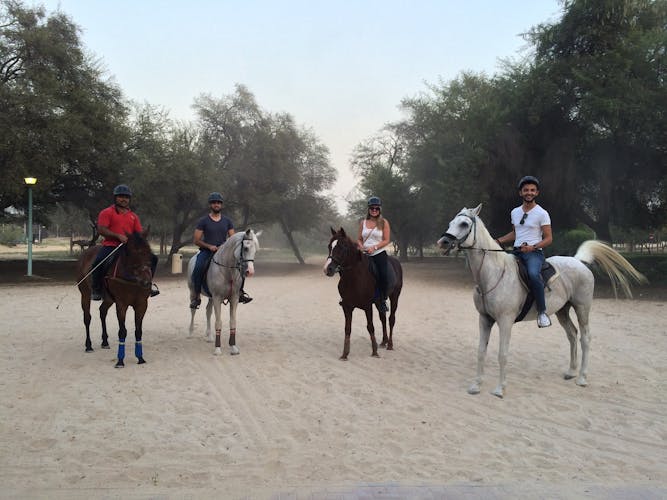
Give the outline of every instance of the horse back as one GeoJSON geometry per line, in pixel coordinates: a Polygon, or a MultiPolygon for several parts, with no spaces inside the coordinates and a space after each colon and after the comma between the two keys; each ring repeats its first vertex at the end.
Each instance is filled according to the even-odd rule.
{"type": "Polygon", "coordinates": [[[98,253],[101,248],[101,245],[96,245],[90,247],[83,251],[79,258],[77,262],[77,281],[82,279],[91,269],[91,267],[98,253]]]}

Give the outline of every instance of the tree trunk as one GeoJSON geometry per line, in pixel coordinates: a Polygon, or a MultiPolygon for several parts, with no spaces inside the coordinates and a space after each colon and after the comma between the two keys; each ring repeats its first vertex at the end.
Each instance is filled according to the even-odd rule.
{"type": "Polygon", "coordinates": [[[281,228],[287,239],[293,252],[300,264],[305,264],[305,261],[301,255],[299,250],[293,238],[292,233],[289,229],[283,217],[280,217],[280,222],[281,228]]]}

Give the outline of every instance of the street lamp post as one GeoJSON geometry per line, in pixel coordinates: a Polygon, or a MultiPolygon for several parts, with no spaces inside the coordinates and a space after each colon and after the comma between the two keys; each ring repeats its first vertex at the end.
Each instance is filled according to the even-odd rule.
{"type": "Polygon", "coordinates": [[[32,276],[32,241],[33,237],[32,232],[32,218],[33,220],[32,211],[33,207],[32,196],[32,186],[36,185],[37,179],[33,177],[27,177],[23,179],[28,189],[28,221],[27,225],[28,241],[28,255],[27,272],[27,276],[32,276]]]}

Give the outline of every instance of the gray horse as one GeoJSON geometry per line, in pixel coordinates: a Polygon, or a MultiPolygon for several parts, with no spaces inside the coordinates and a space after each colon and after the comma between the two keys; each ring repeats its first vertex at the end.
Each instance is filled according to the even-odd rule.
{"type": "MultiPolygon", "coordinates": [[[[492,325],[497,322],[499,327],[499,382],[492,394],[502,398],[506,384],[506,367],[512,326],[521,311],[527,295],[527,289],[520,278],[515,257],[503,251],[489,233],[479,216],[481,204],[474,209],[463,208],[450,223],[447,230],[437,243],[447,253],[455,247],[465,251],[476,285],[473,301],[479,313],[479,341],[476,379],[467,391],[471,394],[479,394],[483,376],[483,366],[492,325]]],[[[612,248],[596,240],[582,242],[574,257],[554,256],[546,260],[558,271],[545,288],[548,315],[555,313],[559,322],[566,332],[570,345],[570,365],[564,376],[566,380],[576,377],[577,361],[577,330],[569,315],[569,310],[573,306],[579,325],[582,354],[581,365],[576,385],[586,386],[590,343],[589,314],[593,298],[594,276],[586,264],[596,263],[610,278],[614,287],[618,286],[630,297],[629,281],[645,282],[646,278],[633,268],[631,264],[612,248]]],[[[535,320],[537,314],[534,305],[523,320],[535,320]]]]}
{"type": "MultiPolygon", "coordinates": [[[[243,232],[235,233],[219,248],[213,256],[209,267],[206,273],[206,283],[209,291],[202,290],[202,294],[209,298],[206,308],[207,327],[206,336],[209,342],[213,341],[211,326],[211,312],[215,311],[215,355],[221,354],[221,305],[223,301],[229,304],[230,316],[230,331],[229,338],[230,354],[235,355],[240,353],[235,341],[236,329],[236,314],[239,298],[239,293],[244,277],[254,276],[254,263],[255,255],[259,248],[258,237],[261,231],[256,234],[250,229],[243,232]]],[[[196,255],[189,260],[188,267],[188,284],[191,300],[195,298],[192,276],[196,259],[196,255]]],[[[191,309],[191,320],[189,328],[189,334],[193,334],[196,309],[191,309]]]]}

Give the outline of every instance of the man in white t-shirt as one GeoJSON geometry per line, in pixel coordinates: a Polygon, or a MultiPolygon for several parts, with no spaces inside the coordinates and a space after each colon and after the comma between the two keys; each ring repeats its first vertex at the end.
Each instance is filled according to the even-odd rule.
{"type": "Polygon", "coordinates": [[[513,240],[514,252],[525,264],[538,311],[537,323],[540,328],[551,326],[551,322],[546,312],[544,285],[540,272],[545,258],[542,249],[552,243],[552,233],[550,217],[547,211],[536,203],[540,185],[538,179],[532,176],[524,176],[518,183],[519,194],[523,201],[521,205],[511,210],[511,222],[514,229],[496,240],[501,246],[513,240]]]}

